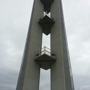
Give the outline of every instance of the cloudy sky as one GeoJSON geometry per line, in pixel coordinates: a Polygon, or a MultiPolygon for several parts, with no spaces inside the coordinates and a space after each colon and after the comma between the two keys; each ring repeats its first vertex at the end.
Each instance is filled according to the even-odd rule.
{"type": "MultiPolygon", "coordinates": [[[[20,67],[23,53],[26,37],[31,14],[32,4],[33,4],[33,0],[0,0],[0,90],[15,90],[19,72],[20,67]]],[[[62,0],[63,6],[64,16],[66,29],[68,42],[69,49],[71,61],[71,64],[73,73],[75,90],[90,90],[90,0],[62,0]]],[[[47,71],[41,70],[41,77],[40,90],[50,90],[50,74],[49,70],[47,71]]],[[[44,36],[43,41],[43,45],[45,45],[49,47],[49,41],[47,36],[44,36]]]]}

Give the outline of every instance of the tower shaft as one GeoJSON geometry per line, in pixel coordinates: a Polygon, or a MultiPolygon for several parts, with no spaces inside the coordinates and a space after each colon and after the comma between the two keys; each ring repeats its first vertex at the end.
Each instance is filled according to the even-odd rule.
{"type": "Polygon", "coordinates": [[[39,90],[39,82],[40,72],[40,68],[47,69],[51,68],[51,90],[74,90],[73,83],[73,78],[72,78],[70,62],[67,45],[67,42],[65,29],[63,16],[62,5],[61,0],[52,0],[48,0],[48,2],[50,1],[50,4],[47,5],[45,4],[47,4],[47,0],[34,0],[34,1],[31,18],[29,28],[26,42],[25,49],[22,62],[19,76],[16,90],[39,90]],[[46,50],[45,49],[44,55],[41,50],[42,46],[42,33],[45,33],[46,35],[51,34],[51,40],[50,38],[51,47],[51,51],[53,51],[56,53],[49,52],[49,55],[45,54],[46,50]],[[43,17],[42,18],[44,11],[47,11],[47,13],[51,13],[52,18],[47,16],[43,17]],[[39,50],[39,51],[37,54],[36,52],[39,50]],[[43,4],[41,3],[43,2],[43,4]],[[51,3],[52,2],[52,5],[51,3]],[[35,58],[36,57],[38,58],[35,58]]]}
{"type": "Polygon", "coordinates": [[[52,66],[51,64],[51,90],[74,90],[72,79],[71,73],[71,69],[69,57],[67,45],[67,42],[65,29],[63,16],[62,5],[61,0],[55,0],[53,4],[52,2],[51,14],[52,12],[52,17],[54,18],[55,22],[56,23],[52,26],[51,35],[51,50],[55,51],[57,56],[57,59],[56,64],[55,62],[52,66]]]}
{"type": "Polygon", "coordinates": [[[38,25],[37,21],[38,23],[39,17],[40,19],[43,13],[43,6],[41,2],[39,1],[41,0],[34,0],[34,2],[32,12],[30,23],[27,37],[25,48],[23,59],[21,67],[19,76],[16,90],[39,90],[39,83],[40,71],[40,67],[39,65],[35,63],[34,59],[35,53],[36,51],[41,49],[42,45],[42,28],[38,25]]]}

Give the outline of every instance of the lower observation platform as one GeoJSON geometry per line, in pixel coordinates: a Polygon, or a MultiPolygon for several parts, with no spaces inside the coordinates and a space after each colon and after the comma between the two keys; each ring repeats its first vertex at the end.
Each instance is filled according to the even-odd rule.
{"type": "Polygon", "coordinates": [[[41,68],[45,69],[46,70],[50,68],[51,64],[52,64],[56,61],[56,57],[55,53],[46,47],[43,47],[42,49],[38,51],[35,55],[35,62],[39,64],[41,68]]]}

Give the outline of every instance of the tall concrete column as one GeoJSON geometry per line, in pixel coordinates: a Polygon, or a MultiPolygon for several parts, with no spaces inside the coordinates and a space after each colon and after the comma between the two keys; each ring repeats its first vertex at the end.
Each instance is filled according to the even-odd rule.
{"type": "Polygon", "coordinates": [[[31,19],[28,32],[25,48],[23,59],[19,76],[16,90],[39,90],[39,86],[40,68],[46,69],[44,70],[51,69],[51,90],[74,90],[72,74],[71,69],[69,55],[67,46],[67,42],[65,29],[63,15],[61,0],[34,0],[33,8],[32,13],[31,19]],[[45,47],[41,49],[42,45],[42,33],[47,34],[45,35],[51,34],[51,37],[50,41],[51,45],[51,50],[46,47],[45,47]],[[43,15],[44,11],[46,14],[51,13],[51,17],[47,15],[43,15]]]}
{"type": "Polygon", "coordinates": [[[69,61],[69,56],[67,46],[67,42],[65,29],[63,16],[62,5],[61,0],[54,0],[53,4],[52,2],[51,10],[51,14],[55,21],[55,24],[52,26],[51,31],[51,50],[55,51],[56,53],[56,59],[57,61],[53,64],[51,66],[51,90],[74,90],[72,79],[71,73],[71,69],[69,61]]]}
{"type": "Polygon", "coordinates": [[[31,19],[28,32],[28,36],[27,37],[25,49],[22,63],[20,72],[18,81],[16,90],[39,90],[39,84],[40,70],[40,66],[36,63],[35,63],[34,59],[35,53],[36,51],[41,49],[42,43],[42,29],[38,23],[39,18],[41,18],[43,14],[43,6],[41,2],[39,1],[41,0],[34,0],[33,8],[32,13],[31,19]]]}

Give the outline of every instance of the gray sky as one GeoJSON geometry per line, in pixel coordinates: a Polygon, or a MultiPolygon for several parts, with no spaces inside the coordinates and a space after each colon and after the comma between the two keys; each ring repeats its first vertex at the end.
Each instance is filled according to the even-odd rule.
{"type": "MultiPolygon", "coordinates": [[[[23,53],[25,42],[29,24],[30,19],[33,0],[0,0],[0,90],[15,90],[18,76],[19,71],[23,53]]],[[[74,80],[75,90],[90,90],[90,0],[62,0],[63,6],[64,16],[66,29],[68,42],[69,49],[71,61],[71,63],[73,74],[74,80]]],[[[47,71],[42,70],[41,73],[41,77],[40,90],[49,90],[50,86],[49,85],[50,82],[49,77],[49,70],[47,71]]],[[[49,41],[47,36],[44,36],[43,43],[44,41],[43,45],[45,45],[49,47],[49,41]]]]}

